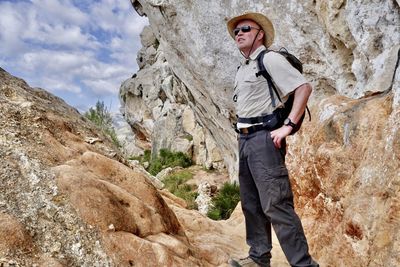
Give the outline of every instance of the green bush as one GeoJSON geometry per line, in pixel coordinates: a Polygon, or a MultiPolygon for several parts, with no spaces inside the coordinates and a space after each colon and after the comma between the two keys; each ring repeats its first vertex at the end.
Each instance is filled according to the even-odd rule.
{"type": "Polygon", "coordinates": [[[146,162],[150,162],[151,158],[151,151],[149,150],[145,150],[143,155],[137,156],[131,156],[130,155],[129,160],[135,160],[139,161],[139,163],[143,165],[145,161],[146,162]]]}
{"type": "Polygon", "coordinates": [[[160,160],[158,159],[153,159],[150,163],[148,168],[148,172],[153,175],[157,175],[160,171],[168,167],[166,165],[164,168],[164,166],[160,160]]]}
{"type": "Polygon", "coordinates": [[[84,113],[84,116],[97,125],[104,133],[110,137],[112,141],[116,146],[121,147],[121,146],[117,138],[117,136],[115,130],[112,125],[112,119],[111,114],[108,110],[103,101],[97,101],[95,107],[93,108],[89,108],[89,110],[88,111],[84,113]]]}
{"type": "Polygon", "coordinates": [[[192,161],[187,155],[182,152],[173,152],[166,149],[160,149],[159,154],[154,157],[151,156],[151,150],[144,150],[144,155],[135,157],[131,157],[128,159],[134,160],[138,160],[142,166],[145,162],[149,162],[149,167],[148,165],[147,170],[150,174],[155,175],[159,173],[162,170],[169,167],[175,167],[179,166],[185,168],[186,168],[192,165],[192,161]]]}
{"type": "Polygon", "coordinates": [[[193,177],[192,173],[188,171],[180,171],[166,177],[163,181],[165,188],[175,195],[185,200],[187,204],[189,209],[196,209],[197,207],[195,200],[198,195],[196,191],[196,186],[187,184],[185,183],[193,177]]]}
{"type": "Polygon", "coordinates": [[[166,149],[160,149],[159,154],[158,156],[152,158],[150,162],[148,170],[152,175],[156,175],[158,173],[163,169],[170,167],[175,167],[179,166],[185,168],[186,168],[192,165],[192,161],[187,155],[182,152],[172,152],[166,149]]]}
{"type": "Polygon", "coordinates": [[[179,166],[186,168],[192,165],[192,161],[191,160],[187,155],[182,152],[172,152],[166,149],[160,149],[159,153],[159,157],[161,162],[168,167],[172,167],[179,166]]]}
{"type": "Polygon", "coordinates": [[[222,187],[215,197],[213,197],[211,201],[212,205],[207,214],[208,217],[214,220],[228,219],[240,200],[240,194],[239,187],[236,183],[232,183],[226,182],[222,187]]]}
{"type": "Polygon", "coordinates": [[[151,151],[149,150],[145,150],[144,153],[143,158],[143,162],[150,162],[151,158],[151,151]]]}

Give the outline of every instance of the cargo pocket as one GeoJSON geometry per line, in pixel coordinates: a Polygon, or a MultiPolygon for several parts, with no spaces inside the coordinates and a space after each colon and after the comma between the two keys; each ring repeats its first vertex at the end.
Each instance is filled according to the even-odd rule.
{"type": "Polygon", "coordinates": [[[266,191],[265,207],[262,208],[266,211],[267,211],[273,206],[274,206],[280,202],[281,198],[281,187],[278,179],[270,179],[272,180],[268,181],[268,187],[266,191]]]}
{"type": "Polygon", "coordinates": [[[279,166],[270,171],[273,178],[274,177],[270,182],[271,183],[267,191],[271,197],[271,205],[273,206],[281,202],[281,201],[292,197],[292,193],[289,180],[288,177],[288,172],[285,166],[279,166]]]}

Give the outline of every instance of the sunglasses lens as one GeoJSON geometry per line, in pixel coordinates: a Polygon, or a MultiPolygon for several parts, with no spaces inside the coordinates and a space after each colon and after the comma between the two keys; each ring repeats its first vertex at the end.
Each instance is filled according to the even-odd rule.
{"type": "Polygon", "coordinates": [[[242,27],[241,28],[242,32],[250,32],[251,31],[251,27],[249,26],[244,26],[242,27]]]}
{"type": "Polygon", "coordinates": [[[252,28],[251,26],[245,25],[247,26],[243,26],[239,28],[236,28],[233,30],[234,36],[237,36],[239,33],[241,31],[245,33],[248,32],[250,32],[252,28]]]}

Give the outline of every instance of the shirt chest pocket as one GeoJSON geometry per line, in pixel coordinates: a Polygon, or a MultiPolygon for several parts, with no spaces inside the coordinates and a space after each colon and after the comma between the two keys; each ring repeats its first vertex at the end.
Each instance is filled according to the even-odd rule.
{"type": "Polygon", "coordinates": [[[262,81],[262,79],[264,79],[262,75],[261,75],[257,77],[256,74],[258,71],[259,70],[255,67],[248,70],[247,71],[243,77],[243,82],[246,83],[258,83],[262,81]]]}

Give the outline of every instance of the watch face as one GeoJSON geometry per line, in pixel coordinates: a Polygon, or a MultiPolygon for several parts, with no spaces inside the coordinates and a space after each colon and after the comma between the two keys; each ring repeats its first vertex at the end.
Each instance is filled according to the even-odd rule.
{"type": "Polygon", "coordinates": [[[289,117],[288,119],[287,117],[284,121],[284,125],[289,125],[290,121],[289,117]]]}

